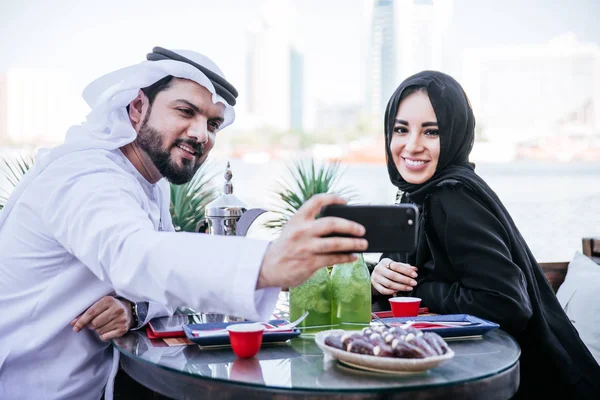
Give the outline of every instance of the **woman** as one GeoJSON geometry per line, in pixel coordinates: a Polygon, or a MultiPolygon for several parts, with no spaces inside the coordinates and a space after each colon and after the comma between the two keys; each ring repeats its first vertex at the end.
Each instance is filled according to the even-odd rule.
{"type": "Polygon", "coordinates": [[[492,189],[475,173],[474,166],[468,160],[474,141],[475,120],[468,100],[461,86],[450,76],[436,71],[424,71],[406,79],[390,98],[385,116],[386,153],[388,171],[391,181],[403,193],[401,201],[414,203],[420,210],[418,246],[413,254],[384,254],[371,275],[373,287],[382,303],[393,293],[412,290],[412,295],[420,297],[431,312],[443,314],[467,313],[496,322],[517,340],[523,350],[520,361],[521,377],[517,398],[554,398],[575,399],[600,398],[600,368],[582,341],[558,302],[544,275],[504,206],[492,189]]]}

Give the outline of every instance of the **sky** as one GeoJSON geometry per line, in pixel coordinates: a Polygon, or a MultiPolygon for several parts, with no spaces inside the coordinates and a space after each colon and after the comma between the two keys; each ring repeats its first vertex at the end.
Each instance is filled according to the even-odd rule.
{"type": "MultiPolygon", "coordinates": [[[[193,49],[207,55],[217,63],[231,82],[240,89],[245,88],[244,63],[246,49],[245,32],[248,25],[260,15],[262,0],[183,0],[175,2],[160,0],[106,0],[102,1],[80,0],[23,0],[19,1],[1,0],[0,8],[0,73],[12,67],[48,67],[65,69],[69,74],[78,93],[93,79],[112,70],[141,61],[153,46],[193,49]]],[[[573,32],[580,41],[600,43],[600,1],[594,0],[454,0],[455,8],[450,47],[453,56],[451,70],[459,76],[463,49],[474,47],[490,47],[519,44],[541,44],[565,32],[573,32]]],[[[365,9],[366,0],[291,0],[297,11],[296,24],[305,59],[305,93],[308,101],[330,104],[361,102],[363,97],[361,62],[364,50],[361,46],[366,32],[365,9]]]]}

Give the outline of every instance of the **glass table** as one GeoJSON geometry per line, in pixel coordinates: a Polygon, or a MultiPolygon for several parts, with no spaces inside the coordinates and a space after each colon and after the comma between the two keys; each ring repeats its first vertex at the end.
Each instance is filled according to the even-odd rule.
{"type": "Polygon", "coordinates": [[[519,364],[520,348],[513,338],[501,330],[485,333],[482,338],[447,342],[455,352],[454,358],[427,372],[415,374],[384,374],[359,370],[347,367],[324,355],[312,338],[298,337],[284,344],[264,345],[256,357],[249,359],[238,359],[229,348],[203,349],[196,345],[168,347],[164,342],[148,339],[145,332],[135,331],[112,341],[121,354],[121,367],[132,378],[149,389],[175,399],[213,398],[226,399],[251,399],[266,398],[289,399],[438,399],[510,399],[519,386],[519,364]]]}

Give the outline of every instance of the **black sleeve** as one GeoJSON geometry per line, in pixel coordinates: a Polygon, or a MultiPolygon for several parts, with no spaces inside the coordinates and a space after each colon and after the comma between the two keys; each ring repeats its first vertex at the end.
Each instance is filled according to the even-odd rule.
{"type": "Polygon", "coordinates": [[[431,273],[419,282],[414,294],[423,299],[423,303],[439,313],[449,314],[466,313],[496,322],[505,328],[510,327],[512,332],[518,332],[524,329],[532,314],[531,302],[528,295],[525,275],[512,260],[509,248],[509,236],[500,221],[473,195],[464,188],[441,188],[430,199],[430,226],[449,260],[450,266],[434,265],[431,273]],[[437,271],[438,268],[451,268],[455,280],[444,279],[444,271],[437,271]]]}

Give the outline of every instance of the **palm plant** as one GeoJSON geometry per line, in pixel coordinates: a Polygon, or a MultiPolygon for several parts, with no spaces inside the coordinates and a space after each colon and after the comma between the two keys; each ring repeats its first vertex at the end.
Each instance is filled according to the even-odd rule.
{"type": "Polygon", "coordinates": [[[3,209],[12,191],[28,170],[31,169],[35,161],[35,157],[32,155],[20,155],[13,158],[6,158],[2,160],[2,167],[5,178],[8,182],[9,189],[4,188],[0,189],[0,209],[3,209]]]}
{"type": "Polygon", "coordinates": [[[217,197],[216,189],[209,182],[216,176],[209,171],[210,166],[204,163],[189,182],[182,185],[171,184],[171,200],[170,211],[175,231],[195,232],[198,225],[202,223],[205,219],[205,206],[217,197]]]}
{"type": "Polygon", "coordinates": [[[339,181],[343,173],[340,169],[340,165],[339,161],[324,163],[317,167],[313,158],[307,165],[298,160],[292,164],[288,164],[287,168],[292,180],[286,180],[278,182],[278,187],[275,193],[279,204],[273,212],[280,215],[276,218],[265,222],[265,227],[271,229],[279,231],[303,204],[312,196],[319,193],[334,193],[350,202],[355,198],[355,189],[348,187],[339,187],[339,181]]]}

